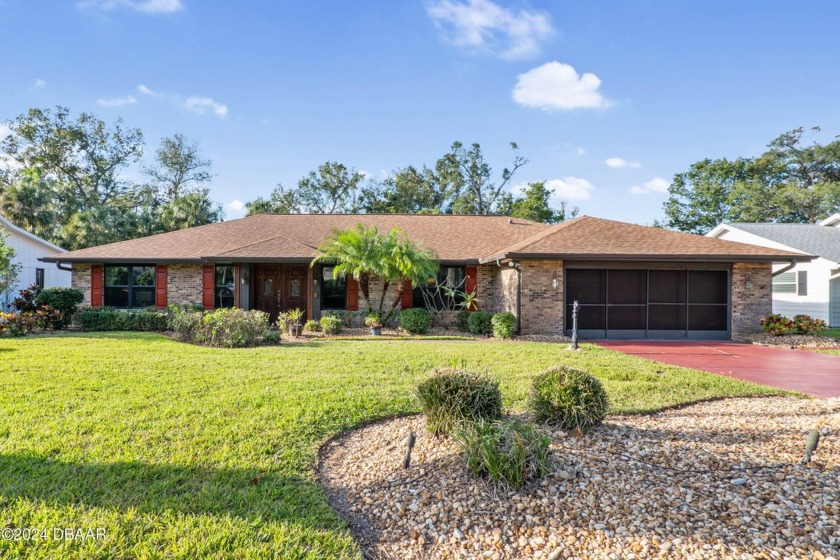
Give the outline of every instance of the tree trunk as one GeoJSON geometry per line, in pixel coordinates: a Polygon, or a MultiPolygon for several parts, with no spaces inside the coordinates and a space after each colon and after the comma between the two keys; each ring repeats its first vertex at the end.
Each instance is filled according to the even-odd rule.
{"type": "MultiPolygon", "coordinates": [[[[401,280],[398,284],[397,293],[386,315],[382,320],[383,324],[391,317],[395,310],[397,305],[401,300],[405,287],[405,282],[401,280]]],[[[383,297],[384,300],[384,294],[383,297]]]]}
{"type": "Polygon", "coordinates": [[[377,312],[381,319],[384,306],[385,299],[387,294],[387,290],[390,284],[387,280],[383,279],[383,284],[382,293],[380,298],[377,312]]]}
{"type": "Polygon", "coordinates": [[[368,311],[373,309],[370,301],[369,284],[369,274],[361,274],[358,281],[359,283],[359,290],[362,294],[364,300],[368,311]]]}

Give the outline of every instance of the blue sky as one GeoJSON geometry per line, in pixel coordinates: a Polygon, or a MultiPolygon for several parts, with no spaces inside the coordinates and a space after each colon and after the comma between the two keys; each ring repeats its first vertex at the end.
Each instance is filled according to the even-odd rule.
{"type": "Polygon", "coordinates": [[[479,143],[497,172],[512,160],[508,143],[515,140],[531,162],[517,174],[515,184],[542,179],[585,214],[645,224],[659,218],[669,178],[701,158],[757,154],[781,132],[800,126],[822,125],[821,142],[840,133],[837,20],[840,6],[833,2],[769,2],[589,0],[558,1],[460,0],[340,2],[242,2],[183,0],[92,0],[57,2],[0,0],[5,66],[0,86],[0,120],[10,119],[32,107],[68,106],[73,112],[90,111],[110,123],[119,118],[145,131],[148,156],[161,138],[179,132],[194,140],[214,163],[213,198],[226,205],[228,218],[237,217],[240,202],[268,194],[277,182],[289,186],[325,160],[339,161],[375,176],[409,164],[433,164],[455,140],[479,143]]]}

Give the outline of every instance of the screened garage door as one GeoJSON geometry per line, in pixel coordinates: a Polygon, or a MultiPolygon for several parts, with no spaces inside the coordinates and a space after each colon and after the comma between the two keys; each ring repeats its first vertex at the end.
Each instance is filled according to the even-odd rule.
{"type": "Polygon", "coordinates": [[[655,269],[567,268],[565,273],[566,285],[566,331],[570,335],[572,327],[572,307],[575,300],[579,302],[578,333],[580,338],[647,338],[670,339],[729,339],[729,270],[655,269]]]}

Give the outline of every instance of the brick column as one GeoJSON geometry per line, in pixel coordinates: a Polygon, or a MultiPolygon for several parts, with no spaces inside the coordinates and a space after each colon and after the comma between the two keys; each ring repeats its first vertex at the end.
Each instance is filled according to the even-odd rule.
{"type": "Polygon", "coordinates": [[[731,337],[736,339],[752,333],[761,332],[760,319],[772,311],[772,268],[771,263],[734,263],[732,268],[731,281],[731,337]]]}

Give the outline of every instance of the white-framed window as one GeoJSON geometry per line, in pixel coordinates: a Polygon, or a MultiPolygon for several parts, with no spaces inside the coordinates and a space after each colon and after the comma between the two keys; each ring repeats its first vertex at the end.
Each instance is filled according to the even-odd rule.
{"type": "Polygon", "coordinates": [[[801,296],[807,296],[807,271],[799,271],[795,272],[784,272],[773,277],[772,289],[773,293],[782,294],[793,294],[801,296]]]}

